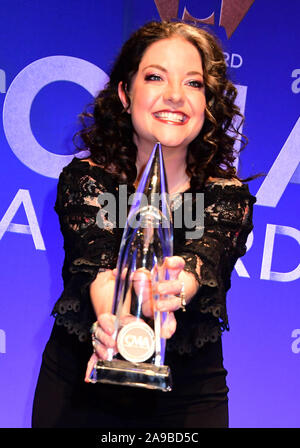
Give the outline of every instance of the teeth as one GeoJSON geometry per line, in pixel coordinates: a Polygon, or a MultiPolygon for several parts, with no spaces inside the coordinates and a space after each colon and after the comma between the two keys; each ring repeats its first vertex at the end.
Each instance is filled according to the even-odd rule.
{"type": "Polygon", "coordinates": [[[171,121],[182,122],[185,120],[185,115],[184,115],[180,113],[167,112],[163,111],[165,112],[158,112],[153,115],[158,118],[163,119],[171,121]]]}

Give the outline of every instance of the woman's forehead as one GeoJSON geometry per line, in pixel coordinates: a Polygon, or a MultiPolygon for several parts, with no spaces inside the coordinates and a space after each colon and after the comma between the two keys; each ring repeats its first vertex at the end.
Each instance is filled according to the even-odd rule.
{"type": "Polygon", "coordinates": [[[193,67],[198,70],[202,67],[202,60],[199,51],[192,43],[180,36],[173,36],[169,38],[162,39],[151,44],[145,51],[142,57],[138,68],[142,70],[149,65],[160,65],[163,67],[169,65],[176,67],[183,67],[188,63],[189,68],[193,67]]]}

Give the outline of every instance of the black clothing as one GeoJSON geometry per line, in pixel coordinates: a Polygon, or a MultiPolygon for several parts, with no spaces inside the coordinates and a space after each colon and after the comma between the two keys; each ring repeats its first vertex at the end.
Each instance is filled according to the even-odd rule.
{"type": "MultiPolygon", "coordinates": [[[[183,427],[228,426],[226,373],[223,363],[220,333],[229,327],[226,309],[226,293],[230,286],[230,276],[237,259],[245,253],[247,237],[252,228],[252,208],[255,198],[251,196],[246,185],[240,185],[224,179],[208,182],[204,188],[204,235],[200,238],[186,237],[186,228],[174,228],[174,255],[182,256],[186,260],[185,270],[192,273],[199,283],[199,290],[187,306],[185,314],[180,310],[176,312],[177,330],[171,339],[167,341],[166,363],[170,365],[174,382],[173,392],[164,393],[123,387],[85,384],[83,380],[87,362],[92,352],[89,334],[90,327],[96,319],[89,296],[89,286],[100,271],[115,268],[123,229],[118,227],[118,208],[115,216],[107,216],[97,200],[99,195],[110,192],[117,198],[120,187],[115,177],[101,168],[75,158],[60,174],[55,210],[58,214],[64,239],[65,259],[62,273],[65,289],[53,308],[56,324],[45,350],[34,403],[33,426],[84,426],[108,427],[143,426],[179,426],[183,427]]],[[[183,196],[180,194],[172,199],[173,215],[181,203],[183,196]]],[[[134,192],[133,186],[128,185],[128,195],[134,192]]]]}
{"type": "Polygon", "coordinates": [[[80,342],[75,335],[67,335],[62,327],[54,326],[52,333],[43,355],[43,360],[36,391],[33,411],[32,426],[38,428],[163,428],[175,428],[228,427],[227,391],[226,380],[227,371],[223,369],[221,339],[213,343],[209,342],[200,349],[197,357],[174,352],[167,353],[164,363],[170,366],[173,380],[173,391],[165,392],[121,386],[102,384],[88,384],[83,381],[88,360],[92,352],[90,342],[80,342]]]}

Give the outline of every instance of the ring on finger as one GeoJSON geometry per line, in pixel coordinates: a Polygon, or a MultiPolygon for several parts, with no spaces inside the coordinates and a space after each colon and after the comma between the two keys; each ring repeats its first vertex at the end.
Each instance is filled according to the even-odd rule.
{"type": "Polygon", "coordinates": [[[97,321],[92,325],[92,326],[90,331],[92,335],[92,339],[94,337],[96,339],[100,341],[100,336],[103,332],[102,328],[100,326],[97,321]]]}
{"type": "Polygon", "coordinates": [[[91,334],[92,341],[92,345],[95,352],[95,350],[97,345],[101,343],[99,339],[97,338],[97,334],[96,334],[98,329],[100,328],[98,322],[96,322],[98,321],[94,322],[90,330],[91,334]]]}
{"type": "Polygon", "coordinates": [[[95,352],[97,347],[100,343],[100,342],[96,337],[92,336],[92,344],[94,352],[95,352]]]}
{"type": "Polygon", "coordinates": [[[185,291],[184,282],[182,282],[181,287],[180,293],[176,296],[180,298],[180,309],[183,311],[181,312],[186,312],[186,307],[187,303],[186,302],[186,298],[185,291]]]}
{"type": "Polygon", "coordinates": [[[96,333],[97,329],[99,326],[98,321],[95,321],[92,325],[90,329],[90,332],[92,335],[96,333]]]}

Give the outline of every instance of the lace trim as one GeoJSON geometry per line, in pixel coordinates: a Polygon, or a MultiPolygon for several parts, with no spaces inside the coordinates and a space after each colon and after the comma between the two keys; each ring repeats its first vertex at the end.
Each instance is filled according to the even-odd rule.
{"type": "Polygon", "coordinates": [[[178,330],[171,339],[167,341],[166,350],[172,352],[177,351],[180,355],[187,354],[193,354],[201,348],[208,342],[216,342],[222,335],[226,328],[223,326],[222,322],[219,322],[215,319],[207,319],[206,321],[204,320],[196,326],[194,325],[190,328],[188,333],[184,330],[183,326],[179,326],[178,330]]]}
{"type": "Polygon", "coordinates": [[[97,263],[92,262],[84,258],[79,258],[74,260],[71,265],[69,269],[69,271],[73,274],[75,274],[79,272],[84,272],[92,274],[96,271],[95,270],[99,273],[111,268],[115,266],[115,263],[113,262],[114,258],[108,256],[108,254],[103,254],[98,258],[97,263]],[[100,263],[100,268],[99,266],[100,263]]]}
{"type": "Polygon", "coordinates": [[[80,342],[84,342],[88,341],[90,335],[88,330],[86,329],[82,323],[76,323],[71,319],[69,319],[63,315],[56,315],[55,318],[55,324],[59,326],[63,326],[66,329],[69,334],[76,334],[80,342]]]}

